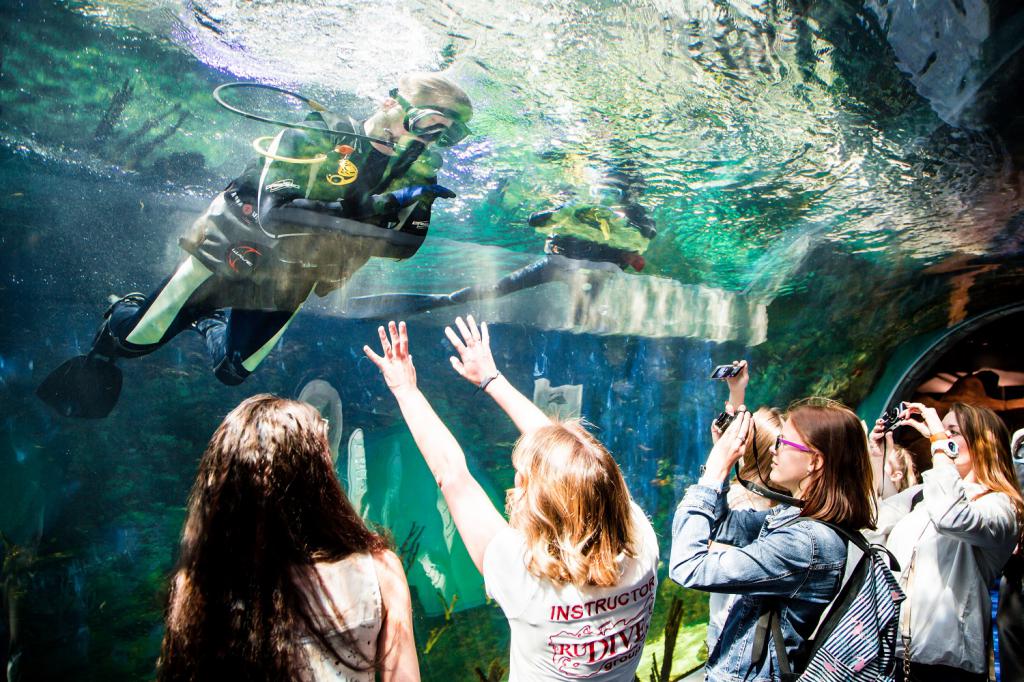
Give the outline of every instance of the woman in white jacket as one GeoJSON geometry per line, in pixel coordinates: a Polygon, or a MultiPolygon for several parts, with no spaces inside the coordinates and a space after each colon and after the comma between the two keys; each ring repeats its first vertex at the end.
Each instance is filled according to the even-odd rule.
{"type": "Polygon", "coordinates": [[[987,646],[991,624],[991,604],[988,589],[1019,541],[1024,506],[1008,449],[1009,437],[1005,425],[992,410],[955,403],[941,421],[934,409],[914,403],[908,406],[901,423],[911,425],[932,441],[932,469],[923,472],[923,482],[883,501],[877,527],[902,568],[900,580],[909,597],[902,610],[897,680],[987,681],[987,646]]]}

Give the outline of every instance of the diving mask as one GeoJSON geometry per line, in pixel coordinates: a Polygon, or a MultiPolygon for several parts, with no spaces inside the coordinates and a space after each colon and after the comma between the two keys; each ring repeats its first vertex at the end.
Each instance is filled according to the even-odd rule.
{"type": "Polygon", "coordinates": [[[622,188],[614,185],[600,184],[589,187],[589,194],[592,200],[603,205],[611,205],[622,204],[624,201],[624,192],[622,188]]]}
{"type": "Polygon", "coordinates": [[[460,120],[460,115],[452,110],[441,107],[418,107],[414,106],[400,94],[397,88],[393,88],[388,94],[396,100],[405,112],[404,126],[409,132],[427,142],[435,142],[438,146],[445,147],[453,146],[465,138],[471,132],[467,125],[460,120]],[[451,120],[451,124],[425,122],[432,116],[442,116],[451,120]]]}

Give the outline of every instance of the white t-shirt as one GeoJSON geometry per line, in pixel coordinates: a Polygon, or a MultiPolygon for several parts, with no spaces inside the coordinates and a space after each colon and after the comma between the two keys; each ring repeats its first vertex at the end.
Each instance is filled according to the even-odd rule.
{"type": "Polygon", "coordinates": [[[638,557],[623,557],[621,579],[614,587],[576,587],[572,585],[558,585],[549,580],[531,575],[526,568],[524,535],[513,529],[503,530],[489,544],[485,552],[483,571],[488,594],[501,606],[511,626],[510,681],[598,679],[604,682],[633,682],[652,614],[657,584],[658,545],[651,523],[638,505],[632,504],[634,519],[640,538],[638,557]]]}

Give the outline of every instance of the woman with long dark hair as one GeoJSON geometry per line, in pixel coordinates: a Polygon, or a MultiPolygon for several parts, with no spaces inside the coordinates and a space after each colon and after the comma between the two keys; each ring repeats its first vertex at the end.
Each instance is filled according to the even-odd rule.
{"type": "Polygon", "coordinates": [[[332,467],[325,420],[309,405],[264,394],[245,400],[223,420],[205,451],[190,498],[178,569],[173,579],[158,673],[159,680],[373,680],[377,671],[383,680],[419,680],[408,590],[402,565],[383,537],[369,530],[344,494],[332,467]]]}

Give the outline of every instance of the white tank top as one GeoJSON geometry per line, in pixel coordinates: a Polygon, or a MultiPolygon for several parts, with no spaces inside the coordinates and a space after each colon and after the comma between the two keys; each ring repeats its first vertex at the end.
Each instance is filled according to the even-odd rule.
{"type": "Polygon", "coordinates": [[[307,654],[313,681],[374,682],[375,674],[373,667],[382,621],[382,607],[381,596],[373,557],[367,553],[352,555],[338,562],[315,564],[335,608],[322,592],[311,601],[319,605],[318,622],[329,633],[328,638],[341,656],[340,660],[329,650],[324,649],[314,637],[306,636],[300,640],[307,654]],[[334,610],[342,616],[340,622],[334,610]]]}

